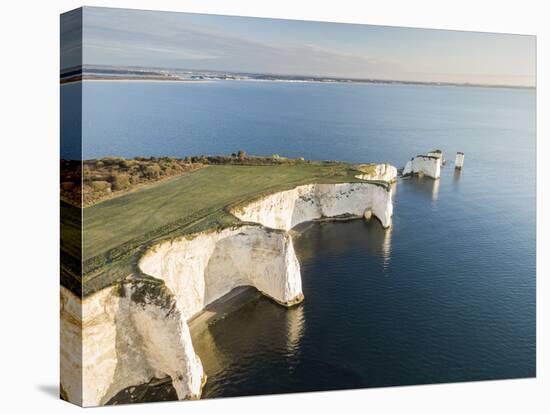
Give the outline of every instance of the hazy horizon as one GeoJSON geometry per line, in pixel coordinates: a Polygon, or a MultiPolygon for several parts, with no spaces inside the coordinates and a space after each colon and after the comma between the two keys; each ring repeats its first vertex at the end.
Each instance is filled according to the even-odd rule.
{"type": "Polygon", "coordinates": [[[89,7],[83,7],[81,21],[78,10],[62,15],[61,70],[80,65],[96,65],[168,68],[172,69],[260,73],[266,74],[443,83],[466,83],[511,86],[536,86],[536,36],[395,27],[276,19],[89,7]],[[82,48],[77,44],[82,36],[82,48]],[[78,28],[82,20],[82,31],[78,28]]]}

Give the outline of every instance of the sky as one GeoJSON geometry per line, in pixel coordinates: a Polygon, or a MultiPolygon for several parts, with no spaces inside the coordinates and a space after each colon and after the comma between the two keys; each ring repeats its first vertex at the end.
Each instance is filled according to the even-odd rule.
{"type": "Polygon", "coordinates": [[[85,7],[82,14],[83,30],[79,31],[80,18],[77,13],[68,13],[62,16],[62,69],[79,65],[80,55],[84,65],[135,66],[295,75],[305,75],[429,82],[443,82],[535,86],[536,56],[536,41],[534,36],[406,28],[381,26],[223,16],[136,10],[85,7]],[[83,40],[82,50],[78,49],[79,35],[83,40]]]}

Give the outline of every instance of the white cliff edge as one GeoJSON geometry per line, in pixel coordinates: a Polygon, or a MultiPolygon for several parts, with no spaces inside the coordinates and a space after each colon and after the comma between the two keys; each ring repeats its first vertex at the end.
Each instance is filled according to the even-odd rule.
{"type": "Polygon", "coordinates": [[[409,161],[408,161],[403,170],[402,175],[405,176],[416,174],[417,175],[425,175],[434,179],[440,178],[441,172],[441,167],[442,157],[439,157],[427,155],[418,155],[409,161]]]}
{"type": "Polygon", "coordinates": [[[346,184],[310,184],[266,196],[232,211],[235,216],[248,224],[219,231],[209,231],[155,244],[141,258],[138,264],[141,271],[155,279],[130,281],[103,289],[82,300],[66,289],[61,289],[62,304],[61,315],[64,348],[61,352],[62,390],[67,400],[86,406],[103,405],[124,388],[148,383],[153,378],[170,377],[179,399],[199,398],[206,379],[201,362],[194,350],[187,322],[212,302],[240,286],[252,286],[282,305],[291,306],[303,300],[300,268],[288,230],[304,221],[329,218],[377,217],[385,228],[390,227],[393,210],[391,187],[373,183],[350,183],[346,184]],[[80,373],[82,378],[71,378],[80,373]]]}
{"type": "Polygon", "coordinates": [[[357,178],[361,180],[374,181],[385,181],[391,183],[397,181],[397,168],[390,164],[371,164],[371,172],[364,172],[355,176],[357,178]]]}
{"type": "Polygon", "coordinates": [[[370,211],[378,218],[384,228],[390,227],[393,213],[392,191],[389,186],[371,183],[344,183],[340,184],[313,184],[300,186],[293,189],[272,194],[251,202],[245,206],[232,210],[232,214],[243,221],[259,223],[267,227],[289,231],[293,227],[303,222],[326,218],[336,218],[344,216],[361,217],[370,211]]]}
{"type": "MultiPolygon", "coordinates": [[[[367,164],[366,170],[371,172],[362,172],[354,177],[362,180],[373,181],[385,181],[389,183],[394,183],[397,179],[397,168],[389,163],[385,163],[381,164],[367,164]]],[[[362,166],[359,166],[360,171],[362,166]]]]}

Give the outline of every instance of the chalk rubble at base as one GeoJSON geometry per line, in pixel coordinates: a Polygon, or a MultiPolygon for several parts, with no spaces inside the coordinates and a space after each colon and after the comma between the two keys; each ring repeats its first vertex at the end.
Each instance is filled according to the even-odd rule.
{"type": "Polygon", "coordinates": [[[199,399],[206,377],[201,362],[194,350],[187,322],[212,302],[240,286],[252,286],[282,305],[291,306],[303,300],[300,268],[288,230],[305,221],[328,218],[376,216],[385,228],[390,227],[393,212],[392,191],[389,186],[371,183],[344,183],[304,185],[257,199],[231,212],[247,224],[218,231],[209,231],[158,243],[145,252],[138,264],[141,271],[152,279],[132,279],[104,289],[81,300],[67,289],[61,288],[61,321],[66,338],[61,343],[66,345],[61,351],[62,390],[67,400],[86,406],[103,405],[125,388],[148,383],[151,379],[170,377],[179,399],[199,399]]]}

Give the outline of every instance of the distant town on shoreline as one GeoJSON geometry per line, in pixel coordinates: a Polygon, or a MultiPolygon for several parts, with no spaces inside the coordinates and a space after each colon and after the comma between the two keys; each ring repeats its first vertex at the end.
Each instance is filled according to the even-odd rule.
{"type": "Polygon", "coordinates": [[[71,67],[61,71],[60,78],[61,84],[76,82],[84,80],[128,80],[143,81],[147,80],[155,81],[190,82],[208,82],[225,80],[230,81],[261,81],[307,83],[358,83],[381,84],[428,85],[485,87],[525,89],[536,89],[536,87],[524,85],[511,85],[468,83],[414,81],[366,78],[348,78],[325,76],[257,73],[188,69],[123,66],[95,65],[85,65],[83,66],[71,67]]]}

